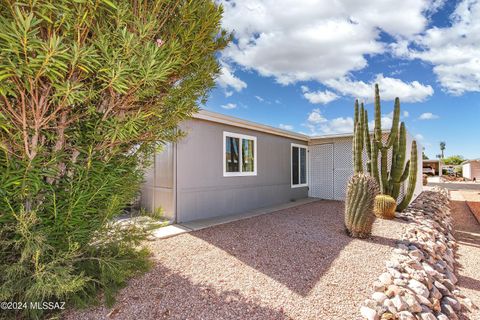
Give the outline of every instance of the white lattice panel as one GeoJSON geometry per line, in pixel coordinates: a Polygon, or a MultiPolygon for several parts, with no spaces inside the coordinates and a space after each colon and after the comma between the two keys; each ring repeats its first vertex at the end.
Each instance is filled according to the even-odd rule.
{"type": "Polygon", "coordinates": [[[325,199],[333,199],[334,193],[333,191],[334,187],[333,183],[334,179],[333,173],[334,163],[333,144],[322,144],[311,146],[309,150],[310,164],[310,180],[309,196],[325,199]]]}
{"type": "Polygon", "coordinates": [[[353,174],[352,142],[351,139],[344,139],[334,143],[334,200],[344,200],[346,193],[346,186],[350,178],[353,174]]]}
{"type": "MultiPolygon", "coordinates": [[[[318,197],[324,199],[344,200],[348,181],[353,173],[353,166],[352,143],[352,139],[340,139],[328,144],[312,145],[309,152],[310,160],[310,190],[309,195],[313,197],[318,197]]],[[[415,194],[417,195],[422,191],[421,178],[422,164],[419,160],[419,172],[415,194]]],[[[407,151],[406,160],[410,159],[410,149],[413,138],[407,134],[407,151]]],[[[400,188],[399,202],[402,200],[407,188],[407,181],[400,188]]],[[[389,171],[392,161],[392,153],[390,148],[388,155],[387,165],[389,171]]],[[[364,166],[364,171],[367,172],[366,168],[367,156],[365,149],[363,154],[364,166]]],[[[382,138],[384,144],[387,142],[388,134],[384,134],[382,138]]],[[[421,145],[418,146],[419,158],[421,160],[421,145]]],[[[378,162],[380,171],[380,163],[381,159],[379,154],[378,162]]]]}

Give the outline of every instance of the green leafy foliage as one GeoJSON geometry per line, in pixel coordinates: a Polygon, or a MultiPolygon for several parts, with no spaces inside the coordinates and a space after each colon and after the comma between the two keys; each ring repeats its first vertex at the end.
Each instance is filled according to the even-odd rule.
{"type": "Polygon", "coordinates": [[[447,157],[442,160],[443,164],[448,165],[459,165],[466,160],[463,156],[459,155],[453,155],[448,157],[447,157]]]}
{"type": "MultiPolygon", "coordinates": [[[[143,176],[143,170],[152,154],[166,142],[174,141],[183,134],[178,129],[178,123],[196,111],[199,102],[204,102],[219,70],[216,53],[227,45],[231,38],[220,26],[222,9],[210,0],[187,1],[97,0],[72,1],[62,0],[43,0],[27,2],[0,0],[0,301],[66,301],[70,304],[84,305],[94,302],[99,291],[103,292],[106,302],[111,304],[115,293],[129,277],[148,268],[148,253],[138,246],[146,236],[146,229],[133,226],[122,226],[112,222],[137,195],[143,176]]],[[[30,310],[6,316],[35,318],[43,316],[41,311],[30,310]]]]}

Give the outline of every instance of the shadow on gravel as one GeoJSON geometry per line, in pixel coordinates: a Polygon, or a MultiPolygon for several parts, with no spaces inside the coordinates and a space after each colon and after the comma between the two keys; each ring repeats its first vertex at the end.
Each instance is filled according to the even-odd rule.
{"type": "MultiPolygon", "coordinates": [[[[454,220],[455,237],[457,241],[462,248],[457,253],[457,261],[459,264],[456,272],[458,280],[457,286],[462,290],[466,290],[466,295],[478,304],[478,295],[480,292],[480,280],[477,278],[473,278],[470,276],[478,274],[475,270],[475,264],[467,265],[463,265],[475,260],[475,257],[480,248],[480,225],[467,205],[465,201],[451,200],[452,216],[454,220]]],[[[461,320],[472,319],[478,319],[471,312],[477,313],[479,310],[471,310],[469,312],[464,308],[462,308],[462,312],[458,315],[461,320]]]]}
{"type": "MultiPolygon", "coordinates": [[[[333,262],[351,241],[366,241],[388,246],[395,246],[395,240],[379,236],[364,240],[354,240],[346,235],[344,228],[344,202],[327,200],[322,200],[281,211],[198,231],[191,234],[221,249],[240,260],[249,266],[279,282],[298,294],[305,297],[330,268],[333,262]],[[219,237],[218,233],[229,235],[219,237]]],[[[361,263],[361,261],[352,261],[352,263],[361,263]]]]}
{"type": "Polygon", "coordinates": [[[128,287],[121,291],[114,306],[110,309],[101,308],[88,310],[69,311],[62,317],[67,320],[90,319],[140,319],[145,320],[168,319],[202,319],[206,320],[227,319],[271,319],[288,320],[293,319],[280,311],[256,304],[243,296],[236,290],[218,292],[211,286],[192,283],[189,279],[167,268],[160,263],[157,264],[145,275],[132,279],[129,283],[128,287]]]}
{"type": "Polygon", "coordinates": [[[462,244],[474,247],[480,248],[480,225],[471,211],[467,205],[465,201],[451,201],[451,205],[455,212],[465,212],[462,214],[454,214],[455,236],[458,242],[462,244]]]}
{"type": "Polygon", "coordinates": [[[458,275],[459,284],[460,283],[461,283],[463,287],[467,288],[480,292],[480,281],[479,279],[475,279],[467,276],[458,275]]]}

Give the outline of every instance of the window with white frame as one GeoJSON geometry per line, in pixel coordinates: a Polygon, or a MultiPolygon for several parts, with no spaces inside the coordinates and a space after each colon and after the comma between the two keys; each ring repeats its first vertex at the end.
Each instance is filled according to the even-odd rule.
{"type": "Polygon", "coordinates": [[[252,176],[257,174],[257,144],[256,137],[236,133],[224,132],[223,137],[224,144],[223,151],[223,176],[252,176]]]}
{"type": "Polygon", "coordinates": [[[308,186],[308,182],[307,177],[308,177],[307,168],[307,147],[303,145],[291,144],[291,187],[301,187],[308,186]]]}

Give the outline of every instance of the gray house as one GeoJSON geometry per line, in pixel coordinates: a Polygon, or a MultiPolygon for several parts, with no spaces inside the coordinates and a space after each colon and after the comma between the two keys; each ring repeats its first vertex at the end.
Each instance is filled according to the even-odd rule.
{"type": "MultiPolygon", "coordinates": [[[[313,137],[260,124],[208,111],[202,110],[191,119],[181,124],[181,128],[188,135],[177,143],[167,145],[162,152],[155,156],[154,164],[146,173],[146,180],[142,188],[141,205],[151,212],[161,208],[166,218],[176,222],[184,222],[251,211],[309,197],[324,199],[343,200],[347,182],[353,172],[352,157],[352,134],[319,136],[313,137]]],[[[423,190],[420,178],[414,195],[418,195],[423,190]]],[[[419,176],[421,176],[422,164],[419,160],[419,176]]],[[[411,144],[412,139],[409,135],[406,143],[411,144]]]]}

